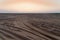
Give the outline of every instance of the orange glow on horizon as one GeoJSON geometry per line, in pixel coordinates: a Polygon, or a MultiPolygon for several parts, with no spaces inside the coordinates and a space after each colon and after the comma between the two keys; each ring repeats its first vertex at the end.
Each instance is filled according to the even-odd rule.
{"type": "Polygon", "coordinates": [[[54,7],[55,5],[50,3],[46,1],[40,0],[14,0],[12,1],[13,0],[6,2],[5,3],[2,8],[3,9],[14,11],[12,10],[17,11],[29,12],[40,11],[47,11],[57,9],[54,7]]]}

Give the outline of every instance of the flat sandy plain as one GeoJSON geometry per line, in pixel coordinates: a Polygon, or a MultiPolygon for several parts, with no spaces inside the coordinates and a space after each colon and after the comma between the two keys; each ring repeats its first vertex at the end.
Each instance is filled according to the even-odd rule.
{"type": "Polygon", "coordinates": [[[0,40],[60,40],[60,14],[0,14],[0,40]]]}

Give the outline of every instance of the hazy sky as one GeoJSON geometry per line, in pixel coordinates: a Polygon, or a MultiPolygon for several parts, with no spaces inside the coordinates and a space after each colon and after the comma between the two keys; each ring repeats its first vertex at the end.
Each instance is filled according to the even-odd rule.
{"type": "Polygon", "coordinates": [[[15,12],[13,11],[22,12],[60,12],[60,0],[12,0],[14,1],[10,0],[0,0],[0,10],[1,8],[0,12],[15,12]],[[5,1],[6,1],[6,2],[5,3],[5,1]]]}

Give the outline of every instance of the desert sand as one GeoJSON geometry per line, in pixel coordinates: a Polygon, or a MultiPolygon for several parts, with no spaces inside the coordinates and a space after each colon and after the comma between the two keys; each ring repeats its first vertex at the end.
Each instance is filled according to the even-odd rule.
{"type": "Polygon", "coordinates": [[[0,40],[60,40],[60,14],[0,14],[0,40]]]}

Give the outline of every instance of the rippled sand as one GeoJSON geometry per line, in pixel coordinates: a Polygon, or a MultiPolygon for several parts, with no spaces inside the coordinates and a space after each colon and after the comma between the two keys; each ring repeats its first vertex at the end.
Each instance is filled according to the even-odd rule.
{"type": "Polygon", "coordinates": [[[0,14],[0,40],[60,40],[60,14],[0,14]]]}

